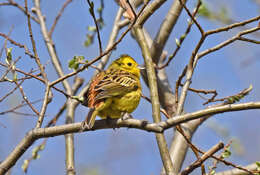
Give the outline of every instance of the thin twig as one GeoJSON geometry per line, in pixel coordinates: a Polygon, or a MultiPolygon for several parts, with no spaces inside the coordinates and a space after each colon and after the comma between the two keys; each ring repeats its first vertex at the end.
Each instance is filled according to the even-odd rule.
{"type": "MultiPolygon", "coordinates": [[[[34,0],[35,10],[35,12],[39,20],[42,34],[47,48],[53,65],[59,77],[63,77],[64,75],[64,73],[59,59],[56,52],[55,46],[53,42],[51,37],[48,34],[48,32],[44,15],[42,13],[40,4],[40,0],[34,0]]],[[[64,79],[62,82],[62,84],[64,88],[68,94],[71,94],[71,89],[70,85],[68,81],[64,79]]]]}
{"type": "MultiPolygon", "coordinates": [[[[151,55],[153,59],[153,61],[157,64],[167,41],[170,36],[171,32],[172,32],[174,27],[178,20],[183,8],[181,4],[180,4],[178,0],[174,1],[173,1],[172,5],[169,10],[167,14],[163,20],[162,25],[161,23],[160,28],[157,33],[155,38],[154,39],[151,47],[150,48],[151,55]]],[[[187,0],[183,0],[183,3],[186,3],[187,0]]]]}
{"type": "MultiPolygon", "coordinates": [[[[218,95],[217,91],[215,90],[206,90],[202,89],[188,88],[188,90],[193,92],[198,93],[199,96],[201,95],[199,93],[206,94],[204,95],[211,94],[212,94],[212,97],[208,99],[204,97],[201,96],[203,98],[207,100],[207,101],[202,104],[205,105],[209,103],[214,101],[216,96],[218,95]]],[[[182,82],[181,84],[180,82],[179,86],[183,86],[182,82]]],[[[221,99],[220,101],[222,101],[221,99]]]]}
{"type": "MultiPolygon", "coordinates": [[[[170,55],[166,63],[160,66],[155,67],[158,69],[162,69],[168,66],[172,60],[176,55],[181,47],[182,44],[185,39],[189,33],[193,23],[194,23],[191,19],[188,24],[188,28],[187,26],[186,30],[182,36],[178,39],[179,43],[175,45],[177,46],[173,53],[170,55]]],[[[200,6],[201,6],[201,0],[198,0],[198,2],[195,9],[192,14],[192,15],[195,19],[195,17],[198,11],[200,6]]]]}
{"type": "MultiPolygon", "coordinates": [[[[136,21],[135,19],[127,29],[128,30],[124,31],[117,41],[110,47],[106,49],[103,53],[90,61],[86,64],[79,68],[78,70],[63,76],[56,80],[50,83],[50,86],[52,86],[70,77],[75,75],[84,70],[92,64],[96,62],[101,59],[101,58],[109,53],[120,43],[127,33],[131,30],[134,25],[136,21]]],[[[137,17],[139,17],[142,12],[145,8],[147,4],[144,4],[138,14],[137,17]]]]}
{"type": "Polygon", "coordinates": [[[181,83],[181,82],[185,75],[187,71],[187,67],[186,65],[182,72],[175,84],[175,103],[178,104],[179,92],[179,87],[181,83]]]}
{"type": "Polygon", "coordinates": [[[25,54],[29,55],[31,58],[35,58],[35,57],[29,50],[27,46],[19,43],[10,38],[8,35],[1,33],[0,32],[0,36],[4,37],[4,38],[10,42],[12,44],[24,49],[25,50],[25,54]]]}
{"type": "MultiPolygon", "coordinates": [[[[11,112],[15,112],[15,110],[16,110],[23,107],[29,105],[26,103],[25,105],[23,100],[22,103],[12,108],[2,112],[0,112],[0,115],[3,115],[11,112]]],[[[43,100],[41,99],[37,100],[34,101],[30,103],[33,104],[34,104],[39,102],[43,100]]]]}
{"type": "Polygon", "coordinates": [[[150,16],[154,14],[154,12],[162,6],[166,1],[167,0],[156,0],[152,1],[147,7],[147,10],[145,11],[144,12],[140,17],[137,22],[137,24],[143,26],[144,23],[148,20],[150,16]]]}
{"type": "Polygon", "coordinates": [[[238,37],[238,40],[249,42],[256,44],[260,44],[260,41],[255,40],[243,37],[238,37]]]}
{"type": "Polygon", "coordinates": [[[199,30],[202,36],[203,34],[204,36],[204,31],[200,24],[199,24],[195,18],[190,11],[186,6],[185,3],[181,2],[184,0],[179,0],[180,3],[184,8],[194,23],[195,23],[199,30]]]}
{"type": "Polygon", "coordinates": [[[14,82],[19,89],[22,96],[24,100],[36,115],[39,116],[39,112],[35,109],[31,102],[30,102],[24,92],[22,87],[18,82],[14,81],[14,82]]]}
{"type": "MultiPolygon", "coordinates": [[[[60,118],[67,107],[67,102],[65,102],[60,108],[58,112],[45,126],[45,128],[52,126],[55,126],[59,118],[60,118]]],[[[36,146],[34,150],[36,150],[32,156],[28,159],[26,160],[28,161],[26,165],[25,164],[24,168],[26,171],[29,166],[29,163],[33,160],[36,155],[34,154],[38,154],[38,152],[42,150],[42,149],[46,147],[47,141],[48,138],[45,138],[42,143],[37,146],[36,146]]],[[[75,77],[73,86],[72,88],[73,94],[74,96],[82,85],[84,80],[78,77],[75,77]]]]}
{"type": "MultiPolygon", "coordinates": [[[[16,7],[22,11],[26,16],[29,12],[26,11],[25,8],[24,8],[20,5],[12,0],[8,0],[8,2],[6,2],[0,3],[0,6],[12,6],[16,7]]],[[[39,22],[38,18],[30,14],[30,16],[36,23],[40,23],[39,22]]]]}
{"type": "Polygon", "coordinates": [[[25,4],[25,9],[27,13],[25,14],[27,14],[27,18],[29,33],[31,41],[32,47],[33,49],[35,62],[36,62],[39,68],[44,79],[46,84],[47,84],[48,80],[47,78],[47,74],[46,74],[42,64],[41,63],[39,58],[38,55],[36,48],[36,44],[34,38],[32,30],[32,28],[30,20],[31,20],[30,15],[28,12],[27,0],[24,0],[25,4]]]}
{"type": "MultiPolygon", "coordinates": [[[[5,49],[7,49],[7,41],[6,37],[3,45],[3,46],[0,51],[0,56],[1,58],[4,50],[5,49]]],[[[11,34],[14,27],[13,25],[12,25],[7,35],[9,38],[11,34]]]]}
{"type": "Polygon", "coordinates": [[[49,84],[47,84],[45,90],[45,92],[43,102],[40,113],[39,114],[38,120],[36,126],[34,127],[39,128],[40,128],[42,124],[45,114],[45,111],[46,113],[48,103],[51,102],[51,98],[49,96],[50,92],[50,88],[49,84]]]}
{"type": "Polygon", "coordinates": [[[202,155],[200,159],[197,160],[186,168],[179,174],[182,175],[187,175],[193,171],[193,170],[197,168],[206,160],[212,156],[214,155],[212,154],[214,154],[221,149],[224,148],[224,144],[221,142],[217,144],[210,149],[202,155]]]}
{"type": "MultiPolygon", "coordinates": [[[[199,52],[197,56],[199,60],[200,59],[202,59],[200,58],[208,54],[216,51],[234,42],[235,41],[239,40],[240,37],[247,34],[255,32],[259,30],[260,30],[260,28],[258,25],[257,27],[242,31],[238,33],[233,37],[213,47],[200,52],[200,54],[199,52]]],[[[208,33],[207,31],[206,33],[208,33]]],[[[258,44],[257,42],[256,44],[258,44]]]]}
{"type": "Polygon", "coordinates": [[[91,4],[90,0],[87,0],[87,1],[89,5],[89,11],[94,21],[96,27],[98,39],[99,47],[100,56],[101,55],[103,51],[102,50],[102,44],[100,34],[98,23],[95,15],[94,9],[94,5],[92,5],[93,1],[91,4]]]}
{"type": "MultiPolygon", "coordinates": [[[[170,118],[171,117],[167,114],[166,110],[165,110],[161,108],[160,107],[160,112],[163,113],[166,118],[170,118]]],[[[147,101],[151,103],[151,99],[146,96],[145,97],[142,93],[142,98],[143,98],[147,101]]]]}
{"type": "Polygon", "coordinates": [[[73,0],[66,0],[62,7],[55,18],[55,19],[48,34],[49,36],[50,37],[51,37],[57,24],[65,9],[72,1],[73,0]]]}
{"type": "MultiPolygon", "coordinates": [[[[39,74],[35,75],[30,73],[25,72],[17,68],[14,69],[14,70],[27,76],[25,79],[27,79],[27,77],[31,77],[36,79],[43,83],[45,83],[43,79],[40,77],[39,78],[39,74]]],[[[77,100],[75,97],[74,99],[72,95],[70,95],[62,90],[54,86],[52,86],[52,88],[61,93],[65,96],[65,97],[70,98],[77,100]]],[[[4,64],[0,62],[0,65],[4,67],[7,67],[8,69],[8,65],[4,64]]]]}
{"type": "Polygon", "coordinates": [[[255,16],[257,17],[254,17],[244,21],[235,23],[221,28],[213,29],[215,30],[210,30],[206,32],[205,31],[205,35],[211,35],[217,33],[224,32],[222,31],[227,31],[234,28],[246,25],[247,24],[260,20],[260,16],[255,16]]]}

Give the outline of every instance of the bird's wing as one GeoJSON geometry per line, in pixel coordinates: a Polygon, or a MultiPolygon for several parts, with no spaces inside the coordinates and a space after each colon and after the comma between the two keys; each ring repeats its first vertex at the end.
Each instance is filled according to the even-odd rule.
{"type": "Polygon", "coordinates": [[[99,73],[92,79],[89,87],[87,91],[84,95],[84,100],[83,105],[93,108],[97,107],[97,105],[101,105],[104,100],[105,99],[111,97],[124,95],[126,93],[137,89],[140,87],[140,83],[137,77],[125,71],[117,70],[110,70],[108,71],[103,72],[105,71],[99,73]]]}
{"type": "Polygon", "coordinates": [[[127,72],[118,70],[119,71],[113,71],[109,73],[106,73],[106,74],[100,82],[95,86],[95,90],[98,91],[98,92],[95,98],[97,100],[108,98],[108,97],[119,96],[131,91],[135,90],[139,87],[139,83],[137,77],[127,72]]]}

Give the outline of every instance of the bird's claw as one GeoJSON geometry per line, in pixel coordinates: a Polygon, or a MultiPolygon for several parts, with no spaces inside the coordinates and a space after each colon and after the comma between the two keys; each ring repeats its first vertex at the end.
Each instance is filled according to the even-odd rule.
{"type": "Polygon", "coordinates": [[[123,121],[129,119],[133,119],[132,115],[128,113],[125,113],[121,118],[123,121]]]}
{"type": "Polygon", "coordinates": [[[88,130],[91,129],[89,125],[88,125],[86,121],[84,121],[81,123],[81,127],[80,132],[82,132],[86,130],[87,128],[88,130]]]}

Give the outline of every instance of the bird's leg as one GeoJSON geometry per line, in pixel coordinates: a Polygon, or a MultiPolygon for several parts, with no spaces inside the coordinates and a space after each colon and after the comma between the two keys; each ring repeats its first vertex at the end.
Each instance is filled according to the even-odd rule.
{"type": "Polygon", "coordinates": [[[121,114],[121,118],[122,120],[133,119],[132,115],[126,112],[122,112],[121,114]]]}
{"type": "Polygon", "coordinates": [[[82,132],[87,129],[89,130],[90,128],[90,126],[88,125],[86,120],[81,123],[81,127],[80,132],[82,132]]]}

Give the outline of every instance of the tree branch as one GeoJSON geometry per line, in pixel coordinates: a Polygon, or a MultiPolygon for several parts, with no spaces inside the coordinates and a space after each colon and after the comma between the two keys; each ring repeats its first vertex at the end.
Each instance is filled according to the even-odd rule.
{"type": "Polygon", "coordinates": [[[200,159],[197,160],[186,168],[180,173],[178,174],[181,175],[187,175],[197,168],[205,161],[218,151],[223,148],[224,148],[224,144],[221,142],[219,143],[214,146],[209,150],[202,155],[200,159]]]}
{"type": "MultiPolygon", "coordinates": [[[[139,44],[142,49],[142,53],[145,61],[146,68],[148,79],[152,104],[152,111],[153,121],[157,123],[161,121],[160,110],[160,105],[159,101],[158,92],[157,81],[155,72],[152,59],[150,53],[148,45],[145,40],[144,34],[142,29],[141,26],[136,26],[134,29],[137,40],[139,44]]],[[[173,169],[173,165],[168,151],[168,147],[166,141],[166,140],[163,134],[156,134],[156,138],[160,153],[163,164],[166,171],[167,175],[173,175],[174,170],[173,169]]]]}
{"type": "MultiPolygon", "coordinates": [[[[223,113],[228,112],[245,110],[256,109],[260,109],[260,102],[251,102],[247,103],[235,104],[213,107],[209,108],[190,113],[185,114],[171,118],[165,121],[162,121],[158,123],[149,123],[143,120],[131,119],[124,120],[120,119],[113,119],[109,123],[105,120],[99,120],[95,122],[95,124],[91,130],[95,130],[113,128],[118,128],[122,127],[133,128],[144,130],[150,132],[161,133],[168,129],[185,122],[192,120],[198,119],[202,120],[210,115],[223,113]]],[[[81,122],[77,123],[70,124],[57,126],[45,128],[37,128],[30,131],[15,148],[9,155],[5,160],[0,163],[0,173],[1,175],[8,171],[16,162],[23,154],[33,143],[37,139],[48,137],[52,137],[66,134],[80,132],[81,130],[81,122]]],[[[89,131],[88,129],[84,131],[89,131]]]]}
{"type": "MultiPolygon", "coordinates": [[[[249,175],[249,173],[245,171],[239,169],[233,168],[235,169],[228,170],[221,172],[215,173],[215,175],[249,175]]],[[[258,167],[257,166],[254,162],[253,164],[248,165],[244,167],[246,169],[250,171],[254,171],[257,170],[258,167]]]]}

